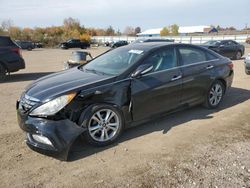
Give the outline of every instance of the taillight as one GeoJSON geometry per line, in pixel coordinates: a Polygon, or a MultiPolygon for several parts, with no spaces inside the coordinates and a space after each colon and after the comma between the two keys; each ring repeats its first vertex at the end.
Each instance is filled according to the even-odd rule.
{"type": "Polygon", "coordinates": [[[21,54],[21,52],[20,48],[12,48],[11,51],[12,51],[19,55],[19,56],[23,56],[21,54]]]}
{"type": "Polygon", "coordinates": [[[230,69],[230,70],[234,70],[233,69],[234,66],[232,62],[228,64],[228,65],[230,69]]]}

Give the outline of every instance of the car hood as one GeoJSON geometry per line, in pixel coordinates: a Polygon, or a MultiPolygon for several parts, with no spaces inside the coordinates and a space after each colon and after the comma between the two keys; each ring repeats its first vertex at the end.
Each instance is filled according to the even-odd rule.
{"type": "Polygon", "coordinates": [[[113,81],[115,77],[113,76],[97,74],[90,72],[85,72],[77,68],[73,68],[71,69],[51,74],[47,76],[41,78],[37,80],[27,87],[25,93],[29,96],[37,99],[41,101],[43,101],[48,100],[61,95],[74,91],[78,91],[91,88],[92,87],[96,87],[103,84],[112,82],[113,81]]]}

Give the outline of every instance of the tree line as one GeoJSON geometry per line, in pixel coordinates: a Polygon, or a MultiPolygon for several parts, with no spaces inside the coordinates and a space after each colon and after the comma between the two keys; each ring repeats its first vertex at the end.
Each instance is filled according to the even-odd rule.
{"type": "Polygon", "coordinates": [[[141,28],[139,27],[134,28],[130,26],[126,27],[122,33],[120,30],[115,31],[115,29],[111,26],[105,29],[99,28],[87,28],[82,25],[79,20],[71,17],[64,19],[62,26],[40,27],[30,28],[28,27],[22,28],[14,25],[11,20],[7,20],[3,21],[0,25],[0,35],[6,35],[10,36],[14,40],[20,40],[25,41],[40,42],[47,46],[52,47],[57,45],[63,41],[73,38],[79,39],[83,41],[91,42],[91,36],[121,36],[119,35],[135,36],[136,34],[141,32],[141,28]]]}
{"type": "Polygon", "coordinates": [[[175,36],[179,34],[179,26],[175,24],[172,25],[164,27],[163,28],[160,32],[161,37],[162,36],[166,36],[173,35],[175,36]]]}

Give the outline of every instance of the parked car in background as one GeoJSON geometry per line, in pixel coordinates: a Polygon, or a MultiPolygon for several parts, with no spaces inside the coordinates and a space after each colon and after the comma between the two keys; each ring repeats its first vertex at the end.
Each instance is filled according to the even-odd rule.
{"type": "Polygon", "coordinates": [[[0,81],[4,81],[6,77],[6,74],[11,72],[15,72],[21,69],[24,69],[25,67],[25,63],[23,57],[22,59],[20,48],[7,36],[0,36],[0,81]]]}
{"type": "Polygon", "coordinates": [[[237,60],[241,59],[241,58],[244,54],[245,53],[245,49],[244,45],[242,45],[233,40],[211,40],[209,41],[204,43],[202,46],[210,49],[222,55],[231,59],[235,59],[237,60]]]}
{"type": "Polygon", "coordinates": [[[250,44],[250,37],[248,37],[245,42],[248,44],[250,44]]]}
{"type": "Polygon", "coordinates": [[[245,70],[246,74],[250,75],[250,53],[246,56],[245,61],[245,70]]]}
{"type": "Polygon", "coordinates": [[[106,46],[111,47],[114,43],[114,41],[107,41],[103,44],[106,46]]]}
{"type": "Polygon", "coordinates": [[[29,50],[30,51],[35,48],[35,44],[34,46],[33,42],[29,41],[24,41],[16,40],[15,43],[22,49],[29,50]]]}
{"type": "Polygon", "coordinates": [[[112,44],[111,43],[111,48],[115,48],[123,46],[128,45],[128,42],[123,40],[115,42],[112,44]]]}
{"type": "Polygon", "coordinates": [[[62,43],[58,46],[61,46],[59,47],[63,49],[74,48],[78,48],[85,49],[89,47],[90,47],[90,43],[89,42],[81,41],[78,39],[71,39],[67,41],[62,43]]]}
{"type": "Polygon", "coordinates": [[[34,44],[35,48],[43,48],[43,44],[40,42],[35,42],[34,44]]]}
{"type": "Polygon", "coordinates": [[[107,52],[94,59],[87,64],[49,75],[36,81],[27,88],[17,103],[17,114],[19,126],[26,132],[26,141],[29,146],[37,151],[53,153],[61,159],[66,159],[71,146],[75,139],[80,136],[88,143],[97,146],[104,146],[113,143],[121,134],[124,129],[147,121],[165,114],[196,105],[201,104],[208,108],[215,108],[219,106],[223,99],[225,93],[232,83],[233,79],[233,64],[230,60],[210,50],[197,46],[186,44],[180,44],[157,42],[159,43],[139,43],[118,48],[107,52]]]}
{"type": "Polygon", "coordinates": [[[140,38],[142,39],[138,39],[133,42],[133,43],[137,43],[150,42],[174,42],[174,39],[166,39],[152,38],[145,38],[147,39],[140,38]]]}

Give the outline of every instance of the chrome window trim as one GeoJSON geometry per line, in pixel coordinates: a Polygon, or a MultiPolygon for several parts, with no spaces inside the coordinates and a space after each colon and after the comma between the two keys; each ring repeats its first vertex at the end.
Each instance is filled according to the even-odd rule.
{"type": "Polygon", "coordinates": [[[159,73],[172,70],[179,68],[181,69],[182,68],[188,67],[189,66],[201,64],[215,61],[220,60],[218,59],[220,58],[216,59],[205,61],[194,63],[186,65],[177,66],[172,68],[158,71],[145,74],[140,77],[143,77],[148,75],[152,75],[156,73],[159,73]]]}
{"type": "Polygon", "coordinates": [[[216,59],[210,60],[198,62],[185,65],[178,66],[181,67],[186,67],[199,64],[211,62],[221,60],[218,58],[216,59]]]}

